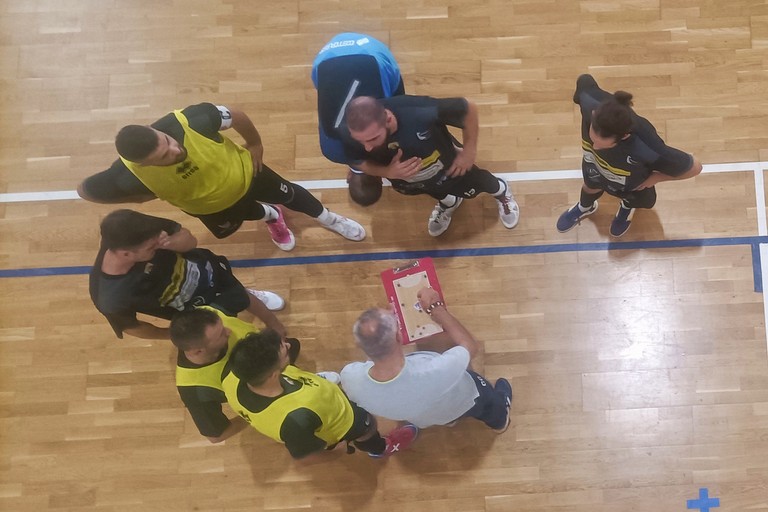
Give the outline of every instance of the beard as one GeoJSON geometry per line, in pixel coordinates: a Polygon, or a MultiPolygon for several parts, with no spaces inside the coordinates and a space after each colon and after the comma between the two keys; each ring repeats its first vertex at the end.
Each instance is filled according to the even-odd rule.
{"type": "Polygon", "coordinates": [[[385,164],[389,164],[392,159],[397,152],[397,147],[393,149],[389,146],[393,142],[390,135],[388,135],[386,140],[380,145],[374,148],[367,153],[370,155],[371,160],[385,164]]]}

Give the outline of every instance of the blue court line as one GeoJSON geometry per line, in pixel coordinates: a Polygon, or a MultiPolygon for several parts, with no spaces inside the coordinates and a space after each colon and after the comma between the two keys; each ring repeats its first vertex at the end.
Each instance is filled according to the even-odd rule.
{"type": "MultiPolygon", "coordinates": [[[[425,257],[439,258],[485,256],[576,252],[700,247],[748,245],[752,250],[753,272],[755,291],[762,292],[762,280],[759,244],[768,242],[768,236],[709,238],[674,240],[579,243],[451,249],[403,251],[292,257],[232,260],[232,267],[244,268],[359,262],[367,261],[408,260],[425,257]]],[[[92,266],[74,266],[72,267],[58,267],[0,270],[0,278],[19,277],[33,277],[88,274],[92,266]]]]}
{"type": "Polygon", "coordinates": [[[762,276],[761,269],[761,258],[759,244],[757,243],[751,243],[752,258],[753,274],[754,286],[754,290],[759,293],[763,292],[762,276]]]}

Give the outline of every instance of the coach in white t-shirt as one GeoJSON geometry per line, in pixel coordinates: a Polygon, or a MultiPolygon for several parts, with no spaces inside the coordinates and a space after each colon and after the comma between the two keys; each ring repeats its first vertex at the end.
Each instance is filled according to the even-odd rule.
{"type": "Polygon", "coordinates": [[[422,340],[427,341],[435,337],[447,337],[455,346],[442,353],[427,351],[418,351],[406,355],[403,350],[396,317],[391,310],[375,308],[364,311],[355,324],[353,330],[356,341],[371,360],[366,362],[356,362],[346,365],[341,373],[342,386],[350,399],[375,415],[395,420],[405,420],[421,428],[452,423],[462,417],[472,417],[484,422],[491,428],[500,433],[506,430],[510,421],[509,412],[512,395],[511,384],[505,379],[499,378],[493,387],[481,376],[469,369],[470,360],[477,353],[478,343],[460,322],[449,313],[436,291],[425,287],[417,293],[421,306],[445,332],[422,340]]]}

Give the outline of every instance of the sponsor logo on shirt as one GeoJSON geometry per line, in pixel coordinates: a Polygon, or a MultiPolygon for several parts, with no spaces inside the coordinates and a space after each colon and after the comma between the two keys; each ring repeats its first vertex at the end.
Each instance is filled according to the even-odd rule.
{"type": "MultiPolygon", "coordinates": [[[[340,48],[344,47],[353,46],[356,44],[356,40],[345,40],[343,41],[339,41],[331,42],[327,44],[321,49],[319,53],[322,53],[330,49],[340,48]]],[[[365,44],[363,43],[357,43],[360,44],[365,44]]]]}
{"type": "Polygon", "coordinates": [[[419,140],[423,141],[428,140],[431,136],[431,130],[427,130],[423,132],[416,132],[416,135],[419,140]]]}
{"type": "Polygon", "coordinates": [[[627,156],[626,160],[628,164],[633,165],[635,165],[640,164],[630,156],[627,156]]]}
{"type": "Polygon", "coordinates": [[[251,423],[251,419],[247,412],[243,410],[239,410],[237,411],[240,417],[250,424],[251,423]]]}
{"type": "Polygon", "coordinates": [[[177,166],[176,170],[176,174],[179,175],[182,179],[186,179],[199,170],[199,167],[195,165],[189,161],[184,161],[181,165],[177,166]]]}

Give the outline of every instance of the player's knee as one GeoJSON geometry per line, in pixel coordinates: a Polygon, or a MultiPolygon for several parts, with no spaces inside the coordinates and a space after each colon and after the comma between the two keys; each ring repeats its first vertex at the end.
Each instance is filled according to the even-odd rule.
{"type": "Polygon", "coordinates": [[[89,195],[86,189],[86,181],[88,180],[85,180],[78,184],[76,191],[79,197],[85,200],[89,201],[91,200],[89,195]]]}
{"type": "Polygon", "coordinates": [[[382,179],[379,177],[370,176],[363,174],[354,173],[350,172],[347,180],[349,185],[349,193],[353,201],[362,206],[369,206],[375,204],[380,198],[382,194],[382,179]]]}
{"type": "Polygon", "coordinates": [[[657,196],[655,188],[650,188],[642,191],[629,201],[627,201],[628,205],[634,208],[649,209],[653,208],[657,200],[657,196]]]}

